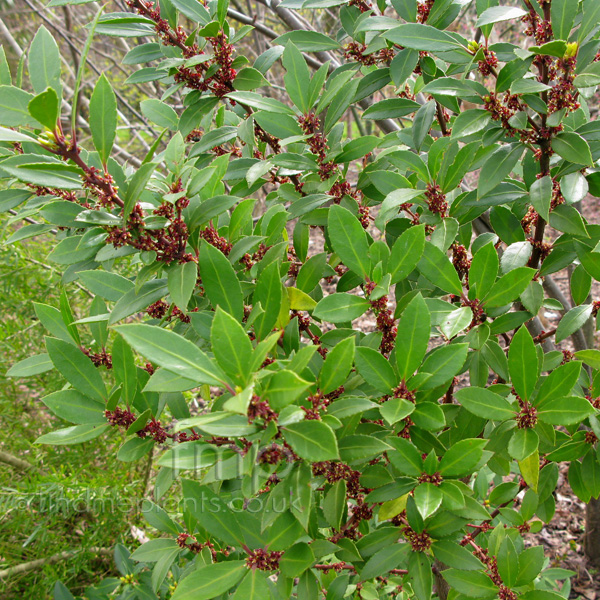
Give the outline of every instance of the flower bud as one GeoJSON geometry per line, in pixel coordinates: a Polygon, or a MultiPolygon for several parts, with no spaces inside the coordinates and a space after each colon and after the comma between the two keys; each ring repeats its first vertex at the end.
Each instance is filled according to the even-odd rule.
{"type": "Polygon", "coordinates": [[[468,51],[474,54],[479,50],[480,46],[478,42],[474,40],[472,40],[468,42],[468,46],[467,47],[468,51]]]}
{"type": "Polygon", "coordinates": [[[575,56],[576,56],[578,49],[578,44],[577,42],[567,43],[566,50],[564,56],[564,58],[571,58],[575,56]]]}

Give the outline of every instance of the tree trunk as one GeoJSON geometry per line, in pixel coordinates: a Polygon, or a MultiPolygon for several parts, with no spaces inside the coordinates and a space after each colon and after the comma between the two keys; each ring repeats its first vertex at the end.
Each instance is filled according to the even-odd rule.
{"type": "Polygon", "coordinates": [[[584,545],[585,553],[589,561],[595,565],[600,567],[600,501],[592,498],[586,506],[586,515],[585,532],[584,545]]]}

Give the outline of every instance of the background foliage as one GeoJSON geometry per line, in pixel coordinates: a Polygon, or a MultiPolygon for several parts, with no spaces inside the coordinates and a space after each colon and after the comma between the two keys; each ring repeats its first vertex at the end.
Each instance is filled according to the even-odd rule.
{"type": "MultiPolygon", "coordinates": [[[[25,51],[4,24],[1,32],[20,61],[14,66],[0,55],[0,138],[2,142],[0,207],[26,223],[7,238],[8,246],[42,235],[56,236],[47,259],[64,287],[33,307],[48,335],[43,349],[10,367],[9,378],[44,375],[42,403],[70,426],[43,433],[36,442],[59,447],[82,443],[95,458],[104,450],[126,465],[140,461],[142,496],[151,477],[152,498],[141,510],[157,534],[131,554],[120,544],[114,554],[122,579],[107,579],[88,597],[275,598],[357,597],[550,599],[569,595],[568,571],[550,568],[542,547],[523,540],[553,518],[560,463],[568,463],[568,484],[584,503],[600,495],[597,448],[600,352],[593,348],[593,325],[599,306],[590,294],[598,279],[598,225],[582,217],[581,200],[599,186],[595,163],[600,155],[593,97],[598,83],[600,9],[595,1],[562,0],[502,7],[493,1],[363,2],[323,1],[268,3],[264,23],[226,1],[132,0],[112,13],[53,0],[66,21],[42,17],[73,52],[63,70],[56,37],[42,24],[25,51]],[[87,24],[85,45],[71,42],[68,23],[79,9],[87,24]],[[113,42],[128,49],[121,65],[100,75],[97,61],[113,61],[113,42]],[[551,277],[569,267],[569,301],[551,277]],[[544,310],[561,311],[559,325],[543,330],[544,310]],[[456,32],[469,10],[473,12],[473,33],[456,32]],[[292,31],[270,29],[272,13],[292,31]],[[116,434],[124,441],[114,453],[110,444],[116,434]]],[[[98,545],[110,534],[99,522],[87,541],[98,545]]],[[[81,483],[79,472],[63,473],[57,465],[52,477],[81,483]]],[[[54,597],[72,597],[58,582],[54,597]]]]}

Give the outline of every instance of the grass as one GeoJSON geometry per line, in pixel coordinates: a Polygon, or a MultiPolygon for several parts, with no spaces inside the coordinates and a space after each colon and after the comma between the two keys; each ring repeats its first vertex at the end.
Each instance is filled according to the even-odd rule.
{"type": "MultiPolygon", "coordinates": [[[[3,315],[0,321],[0,364],[5,366],[0,374],[0,411],[3,434],[0,438],[0,449],[39,467],[30,471],[21,471],[0,462],[0,529],[4,532],[0,539],[0,570],[65,551],[97,547],[112,547],[118,542],[133,546],[129,531],[139,518],[135,502],[141,498],[144,464],[117,462],[114,457],[123,437],[114,431],[93,441],[75,446],[41,446],[34,442],[43,433],[69,425],[51,414],[39,399],[46,394],[61,388],[64,383],[55,371],[25,379],[13,379],[2,376],[9,366],[27,357],[44,351],[44,329],[36,320],[32,302],[36,301],[58,306],[61,287],[59,270],[45,268],[45,257],[52,247],[55,238],[26,239],[12,246],[0,245],[0,292],[3,299],[3,315]]],[[[86,586],[97,583],[108,575],[118,576],[112,558],[83,551],[70,558],[3,581],[2,600],[26,598],[50,599],[55,581],[60,580],[75,594],[82,595],[86,586]]],[[[83,293],[71,284],[67,288],[76,314],[89,303],[83,293]]],[[[3,214],[0,218],[0,244],[6,240],[15,228],[3,214]]]]}

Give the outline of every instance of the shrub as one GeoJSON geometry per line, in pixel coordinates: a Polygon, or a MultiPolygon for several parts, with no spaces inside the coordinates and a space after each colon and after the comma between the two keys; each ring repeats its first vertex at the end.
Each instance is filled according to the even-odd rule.
{"type": "MultiPolygon", "coordinates": [[[[292,27],[252,64],[236,48],[253,27],[233,28],[233,19],[245,19],[224,1],[128,0],[129,13],[97,14],[88,34],[138,38],[155,34],[157,41],[134,46],[124,64],[151,64],[133,72],[128,82],[158,82],[163,97],[143,99],[140,110],[158,131],[146,156],[119,162],[117,100],[108,76],[97,79],[86,114],[72,111],[71,126],[62,120],[65,97],[76,107],[85,58],[73,93],[62,85],[58,46],[44,26],[36,33],[28,53],[29,80],[13,85],[6,60],[1,66],[0,175],[9,186],[0,193],[0,205],[43,220],[20,229],[19,239],[58,227],[57,242],[47,259],[64,268],[63,283],[79,282],[94,295],[87,317],[76,319],[64,294],[59,308],[41,305],[37,315],[49,332],[45,352],[13,366],[7,374],[17,378],[56,368],[69,385],[43,398],[44,405],[73,426],[44,434],[37,442],[58,445],[88,442],[118,427],[129,434],[116,458],[133,462],[155,451],[154,503],[146,504],[147,521],[162,534],[119,561],[126,574],[122,597],[216,598],[338,598],[487,598],[545,600],[561,597],[556,580],[569,572],[547,570],[542,546],[526,546],[523,537],[552,519],[560,463],[569,461],[568,478],[575,494],[585,502],[600,493],[600,468],[597,457],[600,351],[586,348],[581,329],[599,310],[589,296],[593,280],[600,280],[599,227],[581,217],[580,200],[600,185],[594,165],[600,154],[599,128],[588,107],[600,78],[597,59],[600,6],[596,0],[525,1],[526,10],[478,0],[475,41],[453,32],[463,1],[322,2],[269,4],[292,27]],[[313,29],[293,11],[332,9],[341,26],[332,36],[313,29]],[[524,32],[512,42],[489,43],[490,33],[507,21],[524,32]],[[572,265],[570,306],[550,275],[572,265]],[[544,308],[564,312],[556,328],[544,332],[537,315],[544,308]],[[181,505],[169,513],[158,505],[172,485],[180,485],[181,505]],[[573,336],[575,346],[560,351],[553,346],[573,336]],[[283,87],[270,88],[283,67],[283,87]]],[[[275,36],[260,24],[258,33],[275,36]]]]}

